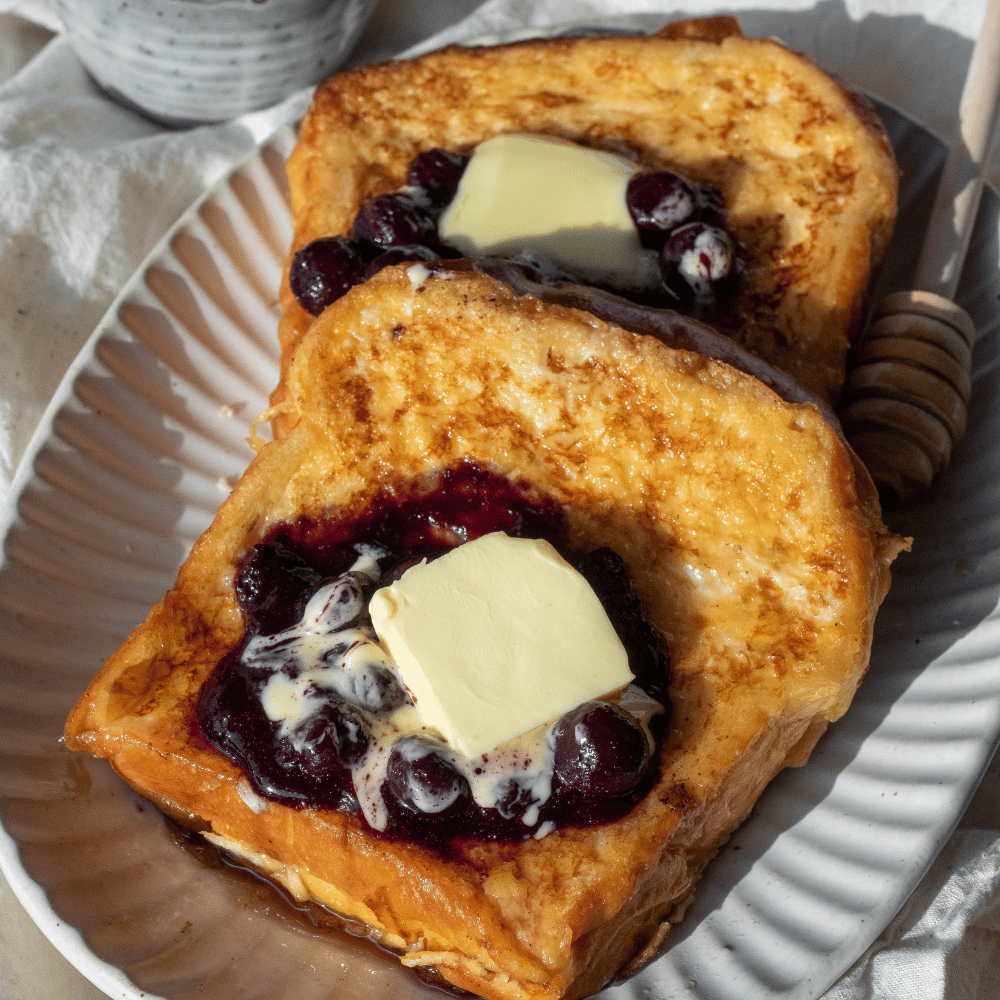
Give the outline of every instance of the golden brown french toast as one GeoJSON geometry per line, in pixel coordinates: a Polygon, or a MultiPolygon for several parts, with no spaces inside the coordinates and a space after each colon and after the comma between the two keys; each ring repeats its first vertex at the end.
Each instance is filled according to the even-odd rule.
{"type": "Polygon", "coordinates": [[[542,303],[485,274],[414,266],[389,267],[330,306],[306,333],[287,371],[287,435],[263,447],[179,572],[176,584],[108,662],[73,708],[66,727],[67,746],[107,758],[125,780],[174,818],[201,831],[299,893],[372,927],[408,966],[435,968],[447,982],[493,1000],[586,996],[655,953],[673,911],[688,899],[703,868],[781,767],[803,762],[828,723],[844,713],[867,667],[875,613],[889,586],[889,565],[904,543],[882,526],[876,495],[865,470],[813,405],[786,402],[751,376],[722,363],[623,330],[578,310],[542,303]],[[609,546],[624,560],[647,616],[669,654],[669,717],[655,756],[655,782],[628,813],[611,823],[557,828],[545,835],[506,842],[443,836],[436,848],[374,833],[358,815],[329,808],[296,808],[249,793],[241,770],[206,741],[195,714],[199,695],[244,634],[233,580],[248,550],[280,525],[358,519],[369,507],[470,462],[506,483],[520,483],[564,518],[569,543],[583,551],[609,546]]]}
{"type": "MultiPolygon", "coordinates": [[[[896,214],[897,169],[890,145],[872,106],[811,63],[773,39],[745,39],[733,17],[675,23],[654,36],[558,38],[491,47],[452,47],[412,60],[365,67],[336,75],[318,87],[288,165],[294,227],[293,252],[319,237],[350,233],[356,212],[368,199],[400,188],[417,153],[435,147],[465,154],[488,137],[523,132],[552,135],[627,156],[646,170],[673,170],[695,182],[720,188],[728,224],[742,268],[734,293],[703,318],[770,363],[790,372],[806,389],[835,404],[844,379],[846,355],[862,324],[869,285],[888,244],[896,214]]],[[[294,298],[285,280],[280,338],[286,358],[313,319],[294,298]]]]}

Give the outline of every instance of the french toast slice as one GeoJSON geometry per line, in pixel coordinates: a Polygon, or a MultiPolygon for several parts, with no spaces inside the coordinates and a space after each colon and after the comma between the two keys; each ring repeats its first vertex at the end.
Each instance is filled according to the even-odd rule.
{"type": "MultiPolygon", "coordinates": [[[[846,356],[862,325],[869,286],[888,245],[895,219],[898,173],[891,146],[872,105],[813,64],[773,39],[745,39],[733,17],[678,22],[648,37],[579,37],[529,41],[493,47],[450,47],[416,59],[360,68],[334,76],[318,87],[288,164],[294,232],[292,252],[319,237],[350,234],[355,211],[369,198],[400,188],[415,155],[433,147],[464,153],[491,136],[521,132],[548,134],[624,155],[650,170],[673,169],[692,181],[717,185],[723,194],[729,231],[743,266],[734,294],[702,318],[764,359],[791,374],[807,389],[835,406],[845,375],[846,356]]],[[[281,294],[283,313],[279,333],[285,360],[313,319],[296,301],[286,279],[281,294]]]]}
{"type": "Polygon", "coordinates": [[[786,402],[752,376],[714,360],[608,324],[583,311],[540,302],[481,272],[389,267],[327,308],[303,339],[287,372],[287,434],[262,448],[182,567],[174,586],[91,683],[66,721],[66,745],[108,759],[126,781],[165,811],[300,893],[370,927],[410,966],[434,968],[447,982],[492,1000],[586,996],[654,954],[675,910],[682,909],[705,865],[781,767],[803,762],[828,723],[844,713],[867,667],[875,613],[890,584],[890,563],[905,542],[884,529],[871,479],[812,404],[786,402]],[[505,843],[446,837],[438,849],[378,835],[353,813],[290,806],[249,794],[241,770],[206,741],[195,717],[195,703],[219,662],[240,642],[244,627],[234,592],[234,576],[244,554],[275,526],[310,517],[355,518],[372,500],[425,483],[466,462],[513,482],[523,482],[562,511],[570,540],[580,551],[608,545],[624,559],[649,619],[669,653],[670,716],[658,750],[656,783],[626,816],[604,825],[559,828],[545,836],[505,843]]]}

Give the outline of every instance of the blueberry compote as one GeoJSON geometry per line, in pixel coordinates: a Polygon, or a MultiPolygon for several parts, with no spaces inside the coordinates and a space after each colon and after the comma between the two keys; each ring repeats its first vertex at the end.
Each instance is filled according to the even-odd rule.
{"type": "Polygon", "coordinates": [[[331,808],[359,814],[376,833],[439,846],[452,835],[502,841],[544,835],[558,826],[606,823],[627,812],[655,780],[655,745],[663,725],[668,668],[620,558],[608,548],[581,554],[568,551],[561,512],[529,489],[467,463],[442,475],[433,486],[378,495],[356,519],[305,520],[277,526],[248,553],[236,577],[236,593],[245,621],[244,639],[201,690],[197,720],[207,739],[242,768],[256,793],[298,807],[331,808]],[[498,529],[515,536],[548,538],[590,582],[627,650],[635,681],[616,704],[588,701],[542,729],[472,760],[457,755],[435,732],[422,726],[413,703],[371,628],[366,608],[372,593],[422,559],[432,559],[458,544],[498,529]]]}
{"type": "MultiPolygon", "coordinates": [[[[323,237],[305,245],[294,255],[290,267],[290,286],[300,306],[315,316],[352,287],[366,280],[389,264],[458,257],[458,252],[440,241],[436,223],[458,189],[468,156],[435,148],[419,153],[409,168],[406,185],[396,191],[376,196],[366,201],[356,213],[350,237],[323,237]]],[[[620,289],[610,289],[640,299],[645,304],[691,312],[708,312],[733,291],[738,265],[733,242],[726,229],[726,214],[721,192],[716,185],[690,182],[675,171],[638,172],[627,184],[625,202],[644,248],[656,255],[662,279],[658,292],[628,293],[620,289]]]]}

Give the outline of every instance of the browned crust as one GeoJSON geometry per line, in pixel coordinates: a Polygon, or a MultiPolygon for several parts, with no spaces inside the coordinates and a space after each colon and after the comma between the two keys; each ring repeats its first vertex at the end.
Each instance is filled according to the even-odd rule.
{"type": "Polygon", "coordinates": [[[676,41],[687,40],[709,42],[717,44],[730,37],[742,37],[743,34],[737,19],[729,15],[718,15],[709,17],[689,19],[670,23],[662,28],[656,33],[658,37],[676,41]]]}
{"type": "Polygon", "coordinates": [[[494,1000],[576,997],[595,991],[638,953],[648,957],[675,905],[687,898],[705,863],[785,762],[800,763],[825,724],[844,713],[867,666],[874,615],[889,585],[889,564],[903,543],[886,531],[852,454],[811,405],[786,403],[753,378],[720,363],[632,334],[573,309],[544,305],[483,274],[448,272],[422,280],[421,272],[392,267],[327,310],[302,342],[289,371],[289,434],[262,449],[184,565],[174,587],[109,662],[77,703],[66,725],[67,746],[108,758],[125,779],[173,814],[300,870],[316,896],[406,949],[406,962],[436,966],[446,980],[494,1000]],[[450,860],[412,845],[383,842],[342,814],[274,806],[256,813],[239,797],[237,768],[205,744],[193,721],[193,699],[217,662],[239,639],[241,626],[231,583],[238,557],[274,523],[304,514],[353,510],[377,489],[408,483],[468,458],[533,485],[564,508],[573,540],[582,546],[611,545],[625,558],[651,619],[671,650],[673,716],[661,750],[659,783],[629,816],[606,827],[559,831],[541,840],[503,845],[455,841],[450,860]]]}
{"type": "MultiPolygon", "coordinates": [[[[625,154],[650,167],[669,167],[722,188],[746,266],[739,295],[708,321],[752,351],[789,372],[809,390],[834,403],[843,382],[846,354],[862,323],[870,281],[888,245],[896,213],[897,169],[887,137],[871,105],[801,56],[770,39],[744,39],[731,17],[678,23],[646,38],[560,38],[488,48],[450,47],[415,60],[362,68],[335,76],[318,88],[289,165],[296,248],[318,236],[349,232],[357,207],[367,198],[400,186],[412,156],[431,145],[464,150],[492,134],[520,131],[551,133],[625,154]]],[[[287,356],[311,321],[285,285],[280,339],[287,356]]]]}

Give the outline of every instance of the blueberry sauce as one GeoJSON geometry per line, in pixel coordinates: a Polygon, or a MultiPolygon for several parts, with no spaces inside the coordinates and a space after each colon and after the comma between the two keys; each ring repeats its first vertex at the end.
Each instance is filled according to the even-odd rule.
{"type": "Polygon", "coordinates": [[[429,486],[378,495],[354,519],[306,519],[277,526],[245,556],[236,578],[236,595],[245,621],[245,637],[202,688],[197,707],[197,721],[207,740],[241,767],[256,794],[293,806],[335,809],[355,814],[377,835],[437,845],[453,835],[504,841],[542,835],[560,826],[605,823],[625,814],[649,788],[656,775],[654,744],[663,730],[667,664],[619,556],[606,548],[583,554],[568,551],[561,511],[529,488],[466,463],[445,473],[429,486]],[[635,680],[617,705],[588,701],[558,720],[533,742],[513,743],[470,761],[460,757],[433,731],[411,724],[417,713],[372,629],[366,611],[371,594],[421,559],[437,557],[455,545],[498,529],[519,537],[546,537],[589,580],[626,648],[635,680]],[[308,646],[308,664],[300,653],[308,646]]]}
{"type": "MultiPolygon", "coordinates": [[[[458,257],[458,252],[439,240],[436,222],[455,195],[469,157],[440,148],[418,153],[409,168],[405,187],[367,200],[356,213],[350,238],[325,236],[302,247],[294,254],[290,267],[290,284],[297,301],[310,315],[317,315],[336,299],[389,264],[458,257]]],[[[733,292],[738,265],[733,243],[726,230],[726,212],[720,189],[712,184],[692,182],[672,171],[639,172],[627,183],[625,203],[644,247],[657,254],[663,281],[658,291],[630,293],[622,289],[610,289],[644,304],[690,312],[706,312],[733,292]]],[[[539,273],[546,271],[543,261],[539,273]]]]}

